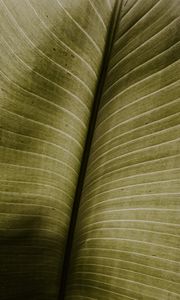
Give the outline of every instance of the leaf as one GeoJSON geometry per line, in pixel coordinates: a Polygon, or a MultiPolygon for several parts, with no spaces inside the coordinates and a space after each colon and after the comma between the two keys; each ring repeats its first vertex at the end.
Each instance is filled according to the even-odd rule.
{"type": "Polygon", "coordinates": [[[45,0],[41,1],[29,0],[5,0],[0,2],[1,31],[0,44],[1,60],[0,64],[1,90],[0,108],[1,112],[0,129],[0,210],[1,215],[0,224],[0,294],[2,300],[19,299],[57,299],[60,282],[64,252],[79,169],[96,87],[103,54],[111,11],[108,1],[85,1],[45,0]]]}
{"type": "Polygon", "coordinates": [[[180,146],[179,142],[180,126],[180,76],[180,21],[180,1],[132,1],[123,1],[122,11],[117,30],[105,85],[96,124],[77,222],[75,233],[68,284],[66,292],[66,299],[103,299],[120,300],[131,299],[179,299],[180,295],[179,274],[179,249],[180,201],[179,197],[180,189],[180,146]]]}

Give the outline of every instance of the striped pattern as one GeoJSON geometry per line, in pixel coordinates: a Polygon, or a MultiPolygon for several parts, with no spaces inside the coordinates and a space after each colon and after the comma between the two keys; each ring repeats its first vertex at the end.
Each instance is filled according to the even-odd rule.
{"type": "Polygon", "coordinates": [[[0,66],[1,93],[0,102],[0,296],[1,300],[23,299],[40,300],[50,300],[57,299],[65,244],[67,235],[73,201],[87,129],[106,40],[108,26],[110,19],[114,1],[74,0],[0,0],[0,7],[0,51],[1,55],[0,66]]]}
{"type": "Polygon", "coordinates": [[[135,299],[152,300],[180,300],[180,148],[180,9],[180,0],[153,0],[149,1],[139,0],[124,0],[108,71],[95,131],[84,186],[75,234],[71,265],[67,290],[66,300],[78,300],[82,299],[97,300],[131,300],[135,299]]]}

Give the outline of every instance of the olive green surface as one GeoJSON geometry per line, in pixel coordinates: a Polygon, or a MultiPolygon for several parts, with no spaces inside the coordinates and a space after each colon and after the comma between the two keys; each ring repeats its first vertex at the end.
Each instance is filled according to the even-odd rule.
{"type": "Polygon", "coordinates": [[[87,129],[105,46],[108,28],[114,1],[106,0],[100,1],[90,0],[1,0],[0,5],[0,300],[52,300],[57,299],[61,276],[65,245],[68,231],[71,213],[87,129]]]}
{"type": "Polygon", "coordinates": [[[135,0],[123,1],[122,10],[118,25],[95,129],[83,190],[76,227],[66,294],[66,300],[180,300],[180,294],[180,0],[135,0]]]}

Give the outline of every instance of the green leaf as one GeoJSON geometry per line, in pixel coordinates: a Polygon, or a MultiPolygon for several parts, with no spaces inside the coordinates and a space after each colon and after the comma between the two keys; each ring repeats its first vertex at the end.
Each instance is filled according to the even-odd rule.
{"type": "Polygon", "coordinates": [[[146,1],[142,0],[136,1],[124,1],[112,53],[97,120],[83,191],[78,217],[74,240],[66,299],[71,300],[89,299],[124,300],[136,299],[155,300],[180,299],[179,270],[180,199],[180,139],[180,59],[180,1],[146,1]]]}
{"type": "Polygon", "coordinates": [[[60,282],[64,252],[73,202],[90,115],[106,40],[107,30],[112,10],[111,1],[57,0],[3,0],[0,4],[1,31],[0,44],[1,59],[0,64],[1,91],[0,110],[0,208],[0,296],[1,300],[21,299],[48,300],[57,299],[60,282]]]}

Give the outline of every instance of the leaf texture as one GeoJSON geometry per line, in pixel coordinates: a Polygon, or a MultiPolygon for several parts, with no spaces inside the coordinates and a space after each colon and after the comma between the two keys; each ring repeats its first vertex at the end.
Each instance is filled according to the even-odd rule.
{"type": "Polygon", "coordinates": [[[153,0],[149,1],[139,0],[124,1],[114,43],[95,129],[76,227],[66,296],[66,300],[78,300],[82,299],[97,300],[128,300],[132,299],[157,300],[180,300],[180,279],[179,275],[180,265],[180,158],[180,38],[180,1],[153,0]]]}
{"type": "Polygon", "coordinates": [[[1,0],[0,5],[1,26],[0,45],[1,58],[0,63],[1,92],[0,109],[0,245],[0,299],[5,300],[23,299],[46,300],[57,299],[60,281],[63,257],[75,191],[87,129],[106,40],[107,32],[114,1],[54,0],[1,0]]]}

